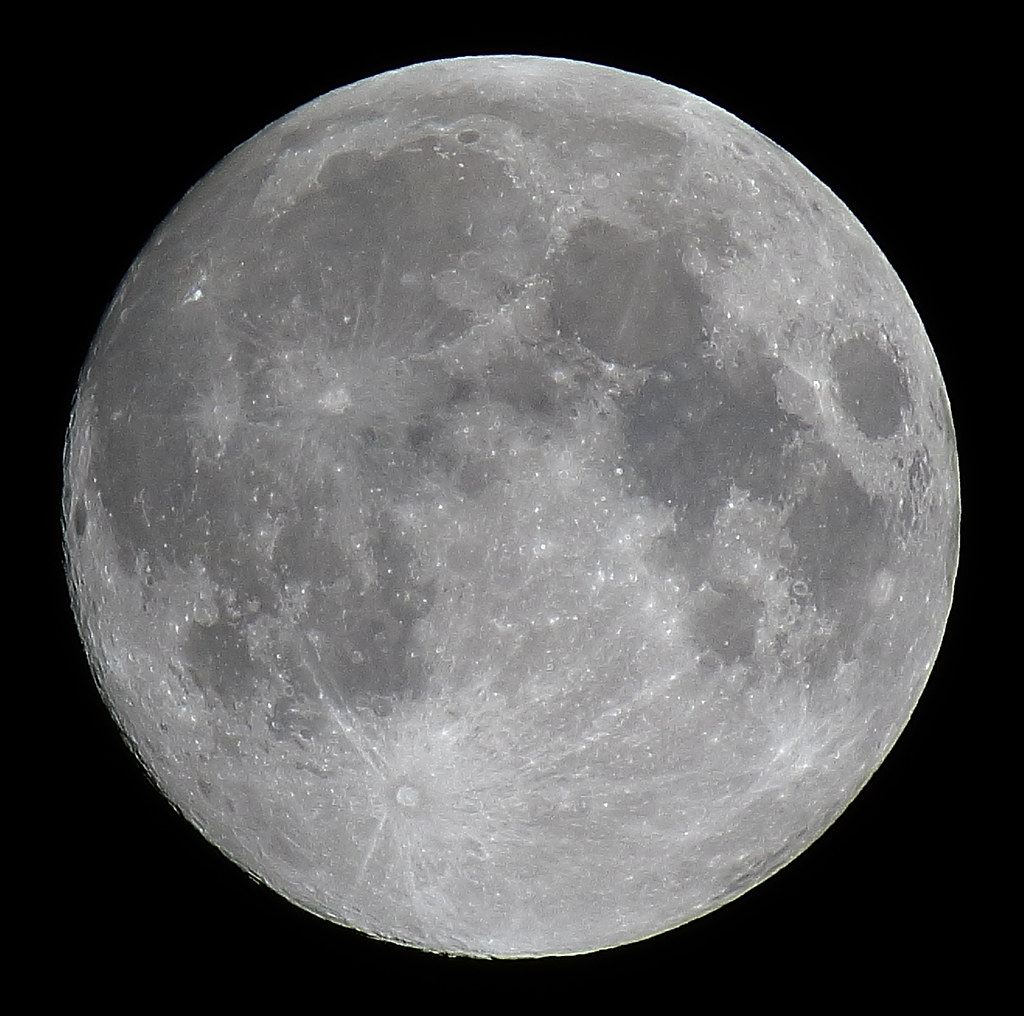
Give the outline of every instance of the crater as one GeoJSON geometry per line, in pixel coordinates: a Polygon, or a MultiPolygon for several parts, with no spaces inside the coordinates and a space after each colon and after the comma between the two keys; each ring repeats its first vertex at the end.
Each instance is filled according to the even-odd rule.
{"type": "Polygon", "coordinates": [[[76,503],[73,512],[72,523],[73,531],[76,537],[81,538],[86,534],[88,522],[88,513],[83,499],[79,498],[76,503]]]}
{"type": "Polygon", "coordinates": [[[894,436],[911,407],[908,386],[903,371],[892,355],[876,342],[858,335],[836,347],[831,356],[831,370],[842,409],[855,423],[860,431],[869,439],[876,440],[894,436]]]}
{"type": "Polygon", "coordinates": [[[407,808],[414,808],[418,806],[421,800],[421,795],[418,789],[410,785],[406,784],[399,787],[396,792],[395,797],[396,802],[401,806],[407,808]]]}

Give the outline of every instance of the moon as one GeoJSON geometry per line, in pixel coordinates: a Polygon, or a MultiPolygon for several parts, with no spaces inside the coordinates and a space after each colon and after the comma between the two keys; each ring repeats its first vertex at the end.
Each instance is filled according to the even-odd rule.
{"type": "Polygon", "coordinates": [[[590,952],[653,936],[717,909],[781,869],[827,829],[884,759],[909,718],[935,660],[952,597],[960,525],[955,440],[943,381],[922,324],[894,270],[847,208],[790,155],[726,112],[683,90],[612,68],[547,58],[486,56],[415,65],[343,88],[297,110],[234,151],[186,196],[141,252],[111,303],[82,371],[65,452],[65,548],[77,622],[101,693],[134,751],[165,796],[225,855],[299,907],[381,939],[435,952],[508,958],[590,952]]]}

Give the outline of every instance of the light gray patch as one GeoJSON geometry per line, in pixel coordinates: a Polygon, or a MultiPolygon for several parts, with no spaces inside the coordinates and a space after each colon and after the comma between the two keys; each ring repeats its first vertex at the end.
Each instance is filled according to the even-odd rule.
{"type": "Polygon", "coordinates": [[[897,468],[903,471],[905,492],[899,503],[898,518],[901,534],[906,538],[921,531],[925,520],[930,490],[934,475],[934,471],[929,453],[925,446],[914,450],[907,458],[900,457],[897,461],[897,468]]]}
{"type": "Polygon", "coordinates": [[[315,510],[308,508],[294,513],[284,526],[274,544],[273,555],[274,570],[283,582],[295,582],[310,581],[325,584],[336,580],[345,570],[345,559],[335,540],[319,531],[315,510]]]}
{"type": "Polygon", "coordinates": [[[950,595],[953,588],[958,567],[959,555],[959,532],[957,528],[951,526],[948,530],[944,547],[940,548],[944,558],[944,572],[946,589],[950,595]]]}
{"type": "Polygon", "coordinates": [[[833,350],[831,357],[831,372],[835,382],[841,407],[867,438],[875,440],[893,436],[911,410],[909,391],[904,372],[892,354],[875,341],[858,335],[842,343],[833,350]]]}
{"type": "Polygon", "coordinates": [[[929,415],[938,433],[944,438],[949,435],[952,427],[948,402],[945,398],[933,399],[929,397],[928,404],[929,415]]]}
{"type": "Polygon", "coordinates": [[[724,873],[726,888],[721,894],[722,898],[727,898],[751,888],[772,874],[781,864],[790,859],[791,849],[788,845],[776,849],[767,854],[754,856],[732,864],[732,871],[724,873]]]}

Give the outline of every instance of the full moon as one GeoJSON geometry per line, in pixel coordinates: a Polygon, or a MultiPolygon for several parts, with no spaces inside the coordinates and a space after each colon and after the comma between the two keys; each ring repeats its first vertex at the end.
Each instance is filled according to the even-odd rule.
{"type": "Polygon", "coordinates": [[[788,864],[831,825],[880,765],[909,719],[936,658],[950,607],[958,556],[959,490],[954,433],[943,380],[922,323],[895,271],[847,207],[791,155],[724,110],[680,88],[609,67],[552,58],[499,56],[422,63],[351,84],[299,108],[232,152],[185,196],[137,257],[109,307],[82,369],[64,451],[64,543],[74,614],[101,694],[136,756],[168,800],[232,861],[299,907],[379,939],[436,953],[509,958],[586,953],[652,937],[723,906],[788,864]]]}

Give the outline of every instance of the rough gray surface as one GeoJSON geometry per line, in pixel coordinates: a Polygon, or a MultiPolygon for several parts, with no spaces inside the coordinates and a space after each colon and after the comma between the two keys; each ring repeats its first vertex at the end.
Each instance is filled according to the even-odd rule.
{"type": "Polygon", "coordinates": [[[422,64],[344,88],[300,109],[237,150],[183,200],[140,256],[113,302],[85,367],[68,440],[65,537],[79,623],[103,693],[137,752],[169,797],[228,855],[301,906],[372,934],[434,950],[506,956],[589,951],[654,934],[711,910],[777,870],[829,826],[889,750],[922,691],[948,614],[957,554],[958,496],[954,442],[942,381],[922,326],[892,269],[848,210],[802,167],[761,135],[705,101],[651,80],[583,63],[509,57],[422,64]]]}

